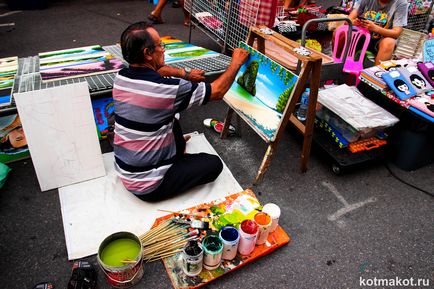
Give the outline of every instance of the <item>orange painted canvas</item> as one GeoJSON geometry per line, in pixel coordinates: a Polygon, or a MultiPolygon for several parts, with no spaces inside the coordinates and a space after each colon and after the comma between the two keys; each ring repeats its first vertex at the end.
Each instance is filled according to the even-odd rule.
{"type": "MultiPolygon", "coordinates": [[[[199,288],[210,282],[255,260],[270,253],[284,245],[290,242],[289,236],[279,225],[276,230],[270,234],[265,244],[256,246],[253,252],[249,255],[243,256],[238,253],[236,257],[231,261],[225,261],[215,270],[209,271],[203,268],[201,273],[197,276],[193,277],[189,277],[185,275],[182,269],[182,253],[162,260],[172,284],[175,289],[190,289],[199,288]]],[[[255,213],[262,208],[253,191],[248,189],[246,190],[209,203],[199,205],[179,212],[183,214],[189,214],[197,216],[202,216],[202,221],[210,221],[210,228],[216,231],[223,219],[231,219],[236,223],[244,215],[246,219],[252,219],[255,213]],[[218,218],[222,219],[219,222],[218,218]]],[[[178,214],[170,214],[156,220],[154,227],[162,221],[173,217],[178,214]]],[[[202,238],[206,233],[202,232],[202,238]]]]}

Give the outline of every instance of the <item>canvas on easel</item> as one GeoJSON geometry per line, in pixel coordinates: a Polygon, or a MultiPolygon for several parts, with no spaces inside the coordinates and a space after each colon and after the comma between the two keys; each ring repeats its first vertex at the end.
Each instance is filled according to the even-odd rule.
{"type": "Polygon", "coordinates": [[[282,114],[298,78],[295,74],[258,51],[244,43],[240,43],[240,47],[246,49],[250,55],[246,63],[240,69],[234,82],[224,98],[225,102],[230,106],[259,134],[267,141],[273,141],[282,118],[282,114]]]}
{"type": "Polygon", "coordinates": [[[306,171],[311,147],[315,115],[315,110],[321,73],[322,56],[317,53],[306,50],[297,43],[288,39],[277,33],[266,31],[264,27],[251,27],[246,47],[250,53],[250,58],[245,68],[241,70],[240,74],[224,99],[229,106],[221,136],[223,139],[226,135],[234,112],[239,116],[268,143],[268,147],[253,183],[257,184],[261,181],[270,164],[278,143],[287,124],[291,122],[303,135],[303,143],[300,166],[302,172],[306,171]],[[265,43],[271,41],[287,52],[293,55],[302,62],[302,68],[298,77],[287,70],[282,66],[265,56],[265,43]],[[296,104],[303,92],[309,85],[310,91],[306,122],[299,121],[294,115],[296,104]],[[275,79],[271,86],[277,86],[266,90],[261,89],[267,77],[275,79]],[[250,48],[256,40],[258,51],[250,48]],[[258,57],[257,63],[253,62],[258,57]]]}

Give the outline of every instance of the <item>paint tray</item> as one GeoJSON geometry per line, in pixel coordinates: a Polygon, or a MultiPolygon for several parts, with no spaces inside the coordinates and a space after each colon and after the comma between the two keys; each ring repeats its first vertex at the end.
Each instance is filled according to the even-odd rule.
{"type": "MultiPolygon", "coordinates": [[[[183,273],[182,264],[182,258],[181,253],[171,257],[163,259],[163,262],[171,282],[175,289],[188,288],[192,289],[201,287],[228,273],[233,271],[257,259],[270,253],[288,243],[291,239],[289,236],[279,225],[274,232],[269,234],[266,244],[256,246],[254,250],[250,255],[243,256],[239,254],[231,261],[224,260],[217,269],[210,271],[203,268],[200,274],[194,277],[189,277],[183,273]]],[[[222,206],[226,208],[242,205],[246,199],[251,199],[251,201],[255,201],[260,204],[252,190],[246,190],[209,203],[203,204],[187,209],[190,213],[206,210],[207,214],[212,212],[208,209],[214,206],[222,206]]],[[[163,221],[174,217],[176,213],[157,218],[154,224],[154,227],[163,221]]],[[[181,211],[185,213],[186,209],[181,211]]]]}

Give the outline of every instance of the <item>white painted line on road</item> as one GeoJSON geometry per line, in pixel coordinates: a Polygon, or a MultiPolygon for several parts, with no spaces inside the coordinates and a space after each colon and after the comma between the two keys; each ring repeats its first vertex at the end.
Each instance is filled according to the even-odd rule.
{"type": "Polygon", "coordinates": [[[15,26],[15,23],[2,23],[1,25],[0,23],[0,27],[15,26]]]}
{"type": "Polygon", "coordinates": [[[0,13],[0,17],[3,17],[18,13],[19,13],[23,12],[21,11],[17,10],[19,11],[12,11],[1,14],[0,13]]]}
{"type": "Polygon", "coordinates": [[[340,209],[336,212],[334,214],[330,215],[327,217],[329,221],[337,221],[337,225],[341,228],[345,227],[345,222],[341,220],[337,220],[344,215],[365,205],[376,201],[378,200],[374,197],[368,198],[368,199],[357,203],[351,204],[348,203],[335,187],[333,184],[326,182],[322,182],[322,185],[328,188],[337,198],[344,206],[344,207],[340,209]]]}
{"type": "Polygon", "coordinates": [[[328,220],[332,221],[336,221],[338,219],[342,216],[365,205],[376,201],[376,197],[372,197],[364,201],[353,204],[346,206],[345,207],[340,209],[335,213],[331,215],[328,216],[328,220]]]}
{"type": "Polygon", "coordinates": [[[337,198],[345,207],[349,205],[348,203],[338,191],[331,183],[326,182],[322,182],[322,184],[330,190],[337,198]]]}

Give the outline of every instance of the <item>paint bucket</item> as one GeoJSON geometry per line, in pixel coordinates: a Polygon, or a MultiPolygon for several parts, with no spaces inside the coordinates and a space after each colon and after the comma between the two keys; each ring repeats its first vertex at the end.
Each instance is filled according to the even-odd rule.
{"type": "Polygon", "coordinates": [[[255,222],[258,224],[258,236],[256,242],[257,246],[258,245],[264,244],[267,240],[270,230],[272,222],[272,218],[266,213],[262,212],[258,212],[254,217],[255,222]]]}
{"type": "Polygon", "coordinates": [[[258,226],[256,222],[252,220],[245,220],[241,223],[239,232],[240,234],[240,239],[238,248],[238,252],[242,255],[248,255],[254,250],[257,236],[258,234],[258,226]]]}
{"type": "Polygon", "coordinates": [[[99,248],[97,258],[100,266],[106,276],[108,282],[111,286],[119,288],[125,288],[130,287],[137,283],[143,277],[143,249],[140,239],[134,234],[127,232],[117,232],[104,239],[99,248]]]}
{"type": "Polygon", "coordinates": [[[222,240],[223,244],[223,248],[222,259],[226,260],[230,260],[234,259],[237,253],[238,246],[240,238],[240,235],[237,229],[231,226],[225,226],[220,230],[219,234],[219,238],[222,240]]]}
{"type": "Polygon", "coordinates": [[[183,269],[184,272],[187,276],[192,277],[199,275],[202,270],[203,260],[203,250],[201,246],[198,242],[194,240],[190,240],[184,248],[182,253],[183,269]]]}
{"type": "Polygon", "coordinates": [[[223,247],[223,243],[219,238],[218,236],[214,235],[207,235],[202,241],[202,248],[204,252],[203,265],[204,268],[208,270],[213,270],[217,269],[220,265],[222,256],[223,247]]]}
{"type": "Polygon", "coordinates": [[[267,204],[263,206],[262,212],[269,214],[272,219],[272,223],[271,225],[270,232],[274,232],[278,225],[279,220],[281,212],[280,207],[273,203],[267,203],[267,204]]]}

